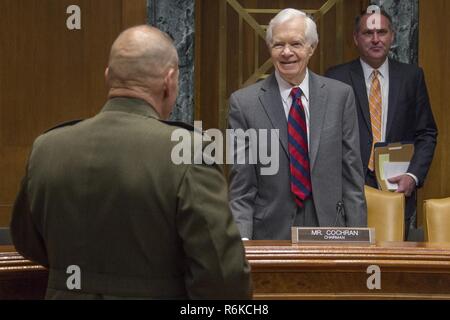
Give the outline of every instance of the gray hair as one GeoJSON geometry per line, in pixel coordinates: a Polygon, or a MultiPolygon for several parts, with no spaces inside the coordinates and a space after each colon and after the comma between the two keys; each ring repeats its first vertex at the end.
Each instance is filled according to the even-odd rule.
{"type": "Polygon", "coordinates": [[[272,43],[272,31],[274,27],[280,24],[297,17],[304,17],[306,25],[305,34],[306,40],[311,46],[316,47],[319,41],[318,37],[317,28],[316,24],[312,18],[308,16],[305,12],[296,9],[288,8],[279,12],[270,22],[267,29],[266,34],[266,44],[270,47],[272,43]]]}

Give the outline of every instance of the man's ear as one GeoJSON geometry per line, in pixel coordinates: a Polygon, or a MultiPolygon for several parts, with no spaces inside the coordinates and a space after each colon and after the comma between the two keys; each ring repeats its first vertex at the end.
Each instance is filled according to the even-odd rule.
{"type": "Polygon", "coordinates": [[[109,73],[109,68],[108,66],[105,70],[104,75],[106,83],[108,83],[109,73]]]}
{"type": "Polygon", "coordinates": [[[309,57],[313,57],[312,56],[314,53],[317,46],[317,44],[315,45],[310,45],[309,47],[309,51],[308,53],[309,57]]]}
{"type": "Polygon", "coordinates": [[[356,32],[353,32],[353,38],[355,46],[358,47],[357,34],[356,32]]]}
{"type": "Polygon", "coordinates": [[[170,68],[165,77],[164,78],[164,86],[165,96],[169,94],[169,91],[171,94],[171,91],[175,90],[177,81],[176,75],[176,71],[174,68],[170,68]]]}

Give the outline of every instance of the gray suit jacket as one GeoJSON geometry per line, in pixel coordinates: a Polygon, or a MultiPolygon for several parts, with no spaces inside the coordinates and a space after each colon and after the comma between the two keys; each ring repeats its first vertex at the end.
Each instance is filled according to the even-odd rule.
{"type": "MultiPolygon", "coordinates": [[[[367,225],[367,212],[363,188],[364,182],[359,146],[358,126],[354,95],[352,88],[340,82],[319,76],[310,71],[310,151],[311,178],[314,202],[319,226],[341,226],[345,225],[354,227],[367,225]],[[339,201],[344,202],[345,218],[336,215],[336,206],[339,201]]],[[[256,164],[233,164],[230,174],[230,206],[242,236],[252,239],[290,239],[290,229],[297,212],[297,207],[290,189],[290,177],[287,132],[287,123],[276,78],[273,74],[267,79],[233,93],[230,98],[229,119],[229,127],[233,129],[279,129],[279,172],[274,175],[262,175],[260,170],[263,166],[259,160],[256,164]]],[[[268,143],[269,155],[272,146],[268,143]]]]}

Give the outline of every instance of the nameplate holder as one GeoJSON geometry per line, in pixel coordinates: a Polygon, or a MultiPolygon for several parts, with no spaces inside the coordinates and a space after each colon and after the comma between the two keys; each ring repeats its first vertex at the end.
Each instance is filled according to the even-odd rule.
{"type": "Polygon", "coordinates": [[[335,243],[344,244],[375,244],[375,228],[361,228],[339,227],[291,227],[292,237],[292,243],[305,244],[337,244],[335,243]]]}

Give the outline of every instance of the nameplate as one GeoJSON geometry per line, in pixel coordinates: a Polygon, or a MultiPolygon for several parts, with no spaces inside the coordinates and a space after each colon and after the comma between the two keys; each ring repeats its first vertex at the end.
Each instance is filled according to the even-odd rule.
{"type": "Polygon", "coordinates": [[[292,235],[292,243],[326,243],[330,244],[335,243],[344,243],[348,244],[353,243],[358,243],[375,244],[375,228],[359,228],[337,227],[291,227],[292,235]]]}

